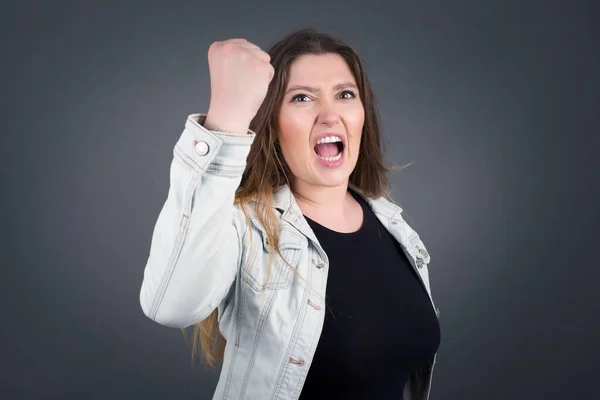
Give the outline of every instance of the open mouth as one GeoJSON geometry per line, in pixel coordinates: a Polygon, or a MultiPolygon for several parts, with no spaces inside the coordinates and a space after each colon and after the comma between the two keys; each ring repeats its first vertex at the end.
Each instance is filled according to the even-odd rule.
{"type": "Polygon", "coordinates": [[[333,162],[339,160],[342,156],[344,150],[344,146],[342,141],[338,138],[332,139],[326,138],[323,140],[321,140],[315,145],[314,150],[317,156],[326,161],[333,162]]]}

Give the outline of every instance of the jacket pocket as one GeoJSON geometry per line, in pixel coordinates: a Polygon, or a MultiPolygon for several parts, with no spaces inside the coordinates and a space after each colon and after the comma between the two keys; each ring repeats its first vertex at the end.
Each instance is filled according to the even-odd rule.
{"type": "MultiPolygon", "coordinates": [[[[249,261],[245,267],[242,275],[247,283],[256,291],[284,289],[289,287],[293,277],[294,271],[288,266],[276,251],[271,262],[271,270],[267,285],[267,278],[269,258],[268,252],[270,247],[265,233],[260,230],[254,230],[255,237],[253,245],[252,254],[249,261]]],[[[280,230],[279,248],[282,255],[295,271],[296,270],[302,250],[307,247],[306,239],[299,233],[293,232],[291,228],[284,228],[280,230]]]]}

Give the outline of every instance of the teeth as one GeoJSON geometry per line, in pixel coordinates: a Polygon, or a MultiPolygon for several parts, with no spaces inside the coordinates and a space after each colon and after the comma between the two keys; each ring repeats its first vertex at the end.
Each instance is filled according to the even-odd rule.
{"type": "Polygon", "coordinates": [[[339,153],[337,156],[331,157],[325,157],[317,156],[324,160],[329,162],[333,162],[339,160],[341,158],[342,154],[343,153],[339,153]]]}
{"type": "Polygon", "coordinates": [[[325,137],[321,139],[316,143],[318,144],[328,143],[337,142],[342,142],[341,138],[337,136],[328,136],[330,137],[325,137]]]}

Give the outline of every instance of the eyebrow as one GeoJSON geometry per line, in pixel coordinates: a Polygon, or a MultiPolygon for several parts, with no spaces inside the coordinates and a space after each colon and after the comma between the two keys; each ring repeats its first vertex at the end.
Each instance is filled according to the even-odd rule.
{"type": "MultiPolygon", "coordinates": [[[[308,86],[302,85],[296,85],[286,90],[286,94],[293,91],[298,90],[304,90],[313,93],[320,93],[321,91],[320,89],[308,86]]],[[[352,87],[358,89],[356,84],[349,82],[346,82],[335,85],[333,89],[336,90],[340,90],[346,88],[352,87]]]]}

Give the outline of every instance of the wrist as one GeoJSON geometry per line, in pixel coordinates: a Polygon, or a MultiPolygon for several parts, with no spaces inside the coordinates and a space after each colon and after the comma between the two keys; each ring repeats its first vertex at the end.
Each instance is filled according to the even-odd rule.
{"type": "Polygon", "coordinates": [[[247,134],[249,128],[250,122],[247,122],[247,119],[237,117],[234,115],[225,115],[212,113],[209,111],[203,125],[206,129],[230,133],[239,134],[247,134]]]}

